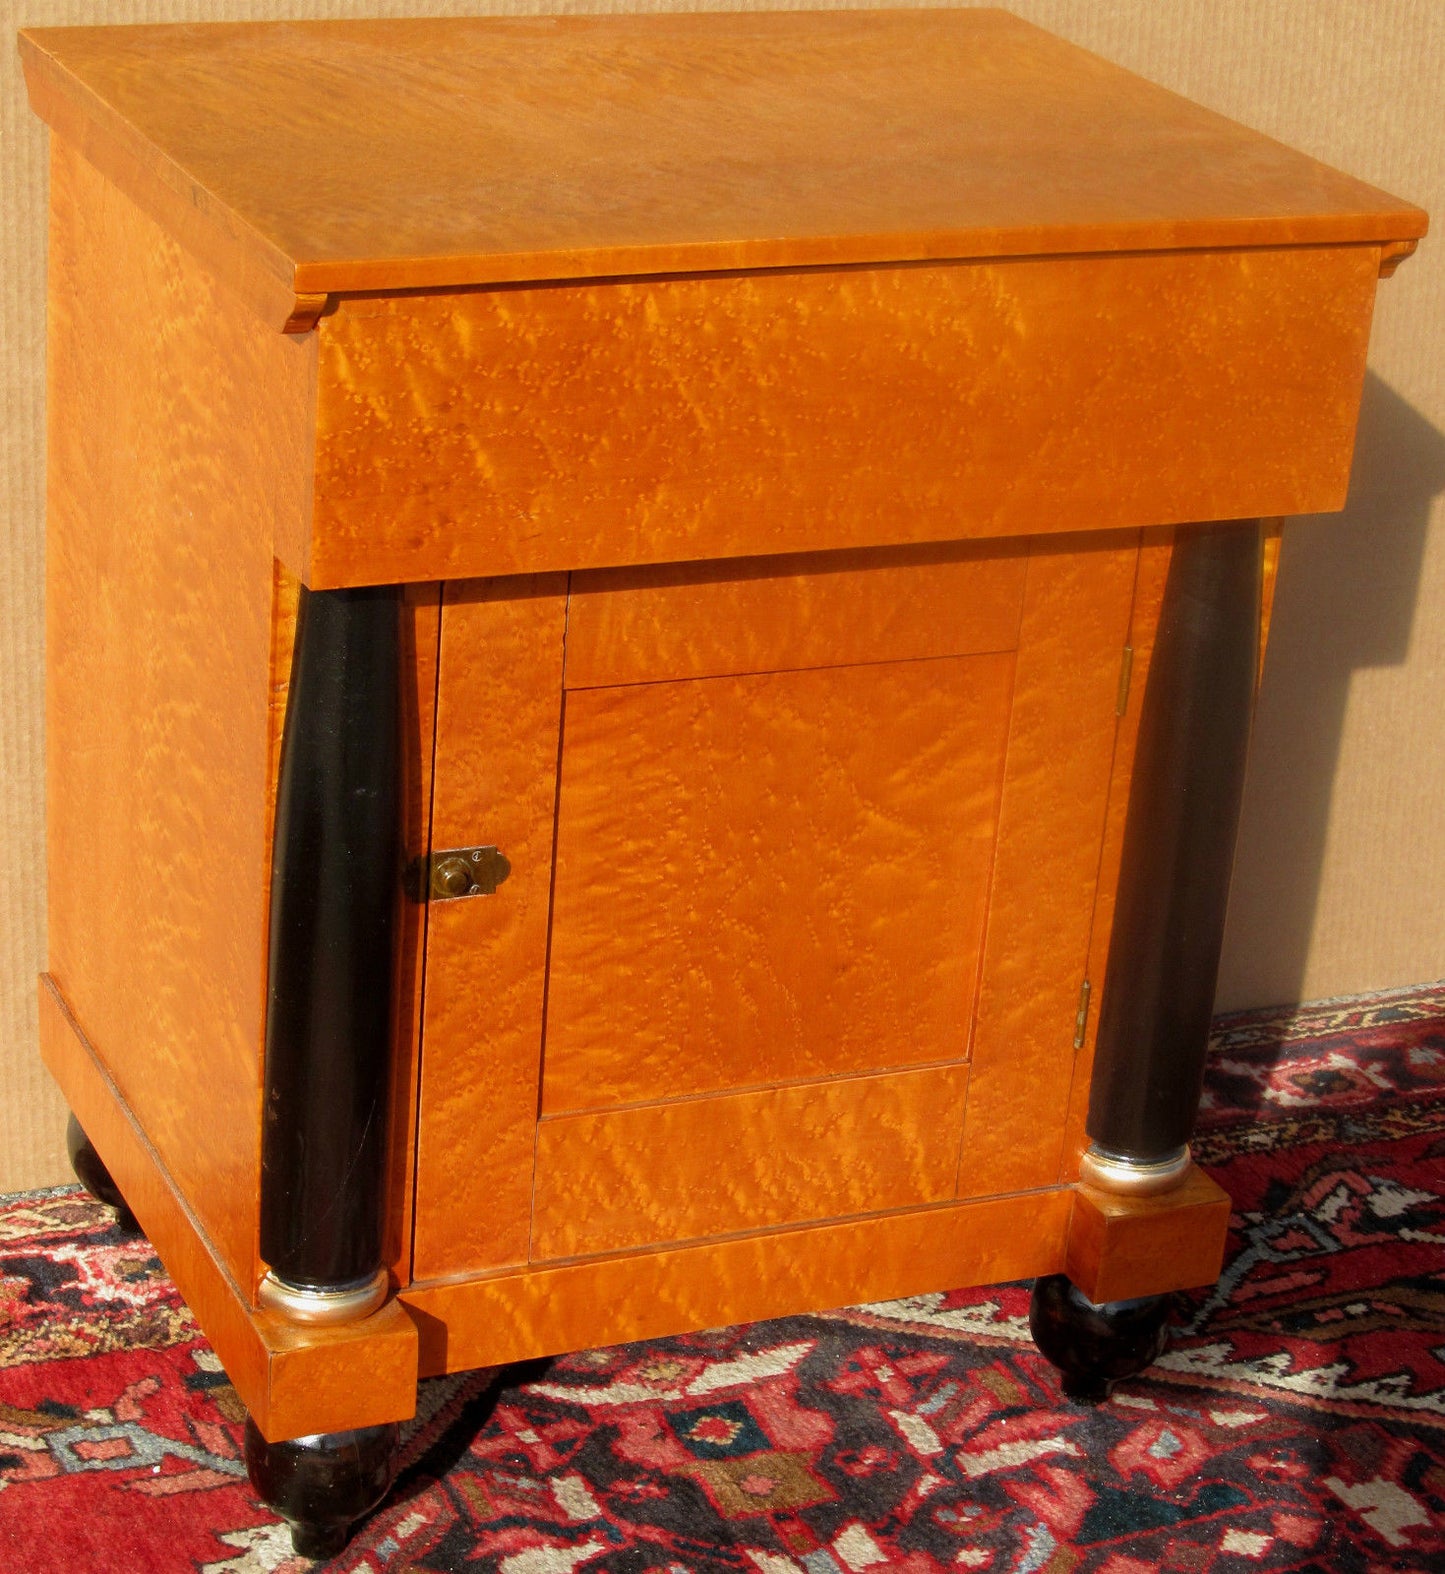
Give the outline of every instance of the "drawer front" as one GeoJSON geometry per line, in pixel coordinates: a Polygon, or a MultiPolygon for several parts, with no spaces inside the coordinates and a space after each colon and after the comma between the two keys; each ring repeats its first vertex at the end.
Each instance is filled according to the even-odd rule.
{"type": "Polygon", "coordinates": [[[433,846],[498,843],[513,865],[496,895],[431,904],[427,945],[414,1267],[417,1279],[917,1206],[996,1191],[989,1130],[1027,1098],[1053,1126],[1023,1158],[1035,1170],[1060,1143],[1071,1068],[1072,1002],[1083,972],[1115,722],[1113,702],[1138,544],[1130,538],[938,548],[449,585],[442,613],[433,846]],[[1033,995],[1047,1011],[1063,991],[1065,1017],[1041,1026],[1018,1020],[1020,1000],[1033,995]]]}
{"type": "Polygon", "coordinates": [[[1297,248],[1226,253],[1179,252],[658,279],[344,300],[318,323],[318,420],[309,582],[335,585],[592,567],[1314,512],[1342,507],[1364,366],[1378,248],[1297,248]]]}

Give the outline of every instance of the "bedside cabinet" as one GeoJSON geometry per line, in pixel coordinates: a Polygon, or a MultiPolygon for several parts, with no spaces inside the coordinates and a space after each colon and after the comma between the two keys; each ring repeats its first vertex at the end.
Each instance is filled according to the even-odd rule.
{"type": "Polygon", "coordinates": [[[32,104],[50,126],[48,701],[49,966],[41,987],[44,1055],[73,1107],[78,1168],[150,1235],[248,1407],[251,1475],[309,1551],[333,1550],[382,1491],[418,1377],[714,1324],[1032,1276],[1036,1336],[1074,1394],[1096,1398],[1158,1353],[1167,1294],[1218,1274],[1229,1202],[1188,1160],[1280,518],[1343,505],[1376,282],[1416,246],[1426,215],[994,10],[334,22],[36,30],[21,36],[32,104]]]}

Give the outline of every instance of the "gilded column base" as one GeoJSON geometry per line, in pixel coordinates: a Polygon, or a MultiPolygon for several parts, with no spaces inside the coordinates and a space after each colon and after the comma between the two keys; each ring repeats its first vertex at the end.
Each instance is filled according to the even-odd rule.
{"type": "Polygon", "coordinates": [[[1181,1184],[1193,1164],[1188,1143],[1160,1159],[1143,1161],[1104,1148],[1094,1142],[1081,1158],[1080,1177],[1086,1184],[1117,1195],[1146,1196],[1168,1192],[1181,1184]]]}
{"type": "Polygon", "coordinates": [[[258,1287],[258,1303],[290,1321],[314,1325],[338,1324],[361,1320],[380,1308],[387,1298],[389,1283],[387,1272],[383,1268],[367,1279],[338,1288],[318,1289],[289,1284],[268,1268],[258,1287]]]}

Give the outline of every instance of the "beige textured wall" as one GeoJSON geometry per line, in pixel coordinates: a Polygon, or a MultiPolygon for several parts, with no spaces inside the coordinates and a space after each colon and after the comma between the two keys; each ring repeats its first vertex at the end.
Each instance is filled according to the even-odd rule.
{"type": "MultiPolygon", "coordinates": [[[[1260,706],[1221,985],[1220,1005],[1263,1004],[1417,982],[1445,975],[1445,517],[1436,504],[1445,475],[1445,233],[1381,289],[1352,496],[1344,515],[1298,523],[1287,535],[1275,627],[1260,706]]],[[[1428,0],[1013,0],[1012,9],[1158,81],[1432,209],[1445,229],[1445,135],[1439,120],[1439,83],[1445,79],[1445,3],[1428,0]]],[[[28,114],[12,48],[0,50],[0,177],[4,251],[0,285],[0,501],[6,524],[0,561],[0,863],[7,876],[0,898],[0,1192],[64,1180],[63,1109],[35,1054],[34,977],[43,960],[42,660],[44,131],[28,114]]],[[[21,25],[259,17],[667,8],[642,5],[351,4],[336,0],[177,3],[160,0],[4,0],[2,35],[21,25]]],[[[104,879],[104,860],[84,877],[104,879]]]]}

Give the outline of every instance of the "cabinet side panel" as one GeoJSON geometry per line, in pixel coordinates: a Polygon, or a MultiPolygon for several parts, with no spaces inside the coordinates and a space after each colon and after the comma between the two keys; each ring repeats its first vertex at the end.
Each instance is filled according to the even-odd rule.
{"type": "Polygon", "coordinates": [[[959,1181],[960,1197],[1051,1186],[1056,1176],[1074,1058],[1075,1018],[1085,971],[1116,729],[1119,676],[1134,587],[1138,538],[1113,536],[1037,542],[1029,567],[1007,754],[959,1181]]]}
{"type": "Polygon", "coordinates": [[[416,1171],[414,1276],[421,1279],[527,1261],[542,1034],[566,611],[565,574],[446,586],[442,613],[432,828],[434,850],[495,844],[510,861],[511,873],[493,894],[429,903],[416,1171]]]}
{"type": "Polygon", "coordinates": [[[198,264],[62,142],[55,142],[52,172],[47,619],[49,968],[149,1139],[239,1284],[249,1290],[255,1271],[267,853],[268,688],[272,648],[274,539],[296,532],[309,500],[314,344],[288,340],[245,312],[198,264]]]}

